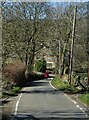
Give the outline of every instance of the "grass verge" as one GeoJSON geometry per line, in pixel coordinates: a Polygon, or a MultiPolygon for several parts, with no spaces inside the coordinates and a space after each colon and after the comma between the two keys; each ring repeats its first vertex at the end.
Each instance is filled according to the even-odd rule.
{"type": "Polygon", "coordinates": [[[62,80],[57,77],[53,79],[51,83],[55,88],[62,90],[66,89],[68,87],[68,83],[64,82],[62,81],[64,80],[62,80]]]}
{"type": "MultiPolygon", "coordinates": [[[[84,92],[80,90],[73,86],[71,86],[68,84],[69,83],[63,80],[58,77],[57,77],[53,79],[51,83],[54,87],[64,92],[64,93],[73,94],[75,95],[73,96],[77,96],[74,94],[78,93],[79,95],[78,99],[80,99],[78,100],[82,102],[80,103],[86,104],[84,105],[89,106],[89,93],[82,93],[84,92]],[[81,93],[83,94],[80,94],[81,93]]],[[[85,92],[86,92],[86,91],[85,90],[85,92]]]]}
{"type": "Polygon", "coordinates": [[[79,90],[73,86],[69,85],[69,83],[65,80],[63,80],[58,77],[57,77],[53,79],[51,83],[54,87],[66,93],[71,93],[72,94],[73,93],[77,93],[79,90]]]}
{"type": "Polygon", "coordinates": [[[80,101],[87,105],[88,107],[89,105],[89,93],[85,93],[87,94],[83,94],[79,96],[80,101]]]}
{"type": "Polygon", "coordinates": [[[21,87],[13,87],[11,90],[2,92],[2,98],[6,98],[11,96],[15,96],[18,95],[19,91],[20,93],[21,87]]]}
{"type": "Polygon", "coordinates": [[[11,92],[14,94],[18,93],[21,89],[20,87],[13,87],[13,89],[11,89],[11,92]]]}

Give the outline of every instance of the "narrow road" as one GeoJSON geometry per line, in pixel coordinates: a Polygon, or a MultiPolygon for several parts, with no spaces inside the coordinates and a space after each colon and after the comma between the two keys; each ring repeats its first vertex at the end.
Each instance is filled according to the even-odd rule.
{"type": "Polygon", "coordinates": [[[84,112],[87,111],[86,108],[72,100],[63,93],[60,91],[53,89],[51,85],[50,84],[50,80],[37,80],[39,81],[34,81],[29,88],[29,84],[28,82],[28,86],[24,88],[21,92],[21,93],[18,97],[15,107],[13,109],[12,117],[13,115],[15,118],[15,120],[48,120],[59,120],[63,119],[71,120],[69,119],[74,120],[79,119],[86,120],[88,119],[87,114],[84,112]]]}

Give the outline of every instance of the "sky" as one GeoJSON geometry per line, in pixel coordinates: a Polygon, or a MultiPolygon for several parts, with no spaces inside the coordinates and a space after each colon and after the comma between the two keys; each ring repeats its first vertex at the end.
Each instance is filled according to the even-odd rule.
{"type": "Polygon", "coordinates": [[[11,2],[9,1],[14,2],[20,2],[18,1],[23,2],[88,2],[89,0],[0,0],[0,1],[5,2],[9,2],[7,1],[11,2]]]}
{"type": "Polygon", "coordinates": [[[51,0],[49,1],[56,2],[88,2],[89,0],[51,0]]]}

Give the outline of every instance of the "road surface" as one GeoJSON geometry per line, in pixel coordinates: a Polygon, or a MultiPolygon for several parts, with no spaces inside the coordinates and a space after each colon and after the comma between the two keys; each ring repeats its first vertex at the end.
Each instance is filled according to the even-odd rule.
{"type": "Polygon", "coordinates": [[[13,108],[11,117],[12,117],[16,120],[63,120],[61,119],[66,120],[64,119],[71,120],[76,120],[78,119],[87,120],[88,118],[86,113],[87,109],[83,106],[76,102],[72,100],[66,95],[60,91],[54,89],[50,84],[50,81],[52,80],[37,80],[39,81],[34,81],[32,84],[31,83],[29,88],[29,82],[27,85],[21,92],[21,93],[18,97],[16,102],[13,108]]]}

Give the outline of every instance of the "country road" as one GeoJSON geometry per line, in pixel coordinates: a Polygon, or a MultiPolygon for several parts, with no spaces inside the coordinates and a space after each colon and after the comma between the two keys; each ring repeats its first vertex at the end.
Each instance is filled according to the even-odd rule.
{"type": "Polygon", "coordinates": [[[44,120],[59,120],[63,119],[71,120],[69,119],[74,120],[78,119],[87,120],[88,118],[88,117],[86,113],[87,109],[85,107],[69,98],[69,97],[60,91],[57,90],[52,87],[50,83],[51,80],[36,80],[38,81],[34,81],[32,84],[31,83],[29,88],[29,82],[26,87],[25,86],[19,95],[16,100],[16,102],[13,106],[11,116],[11,120],[44,120]]]}

